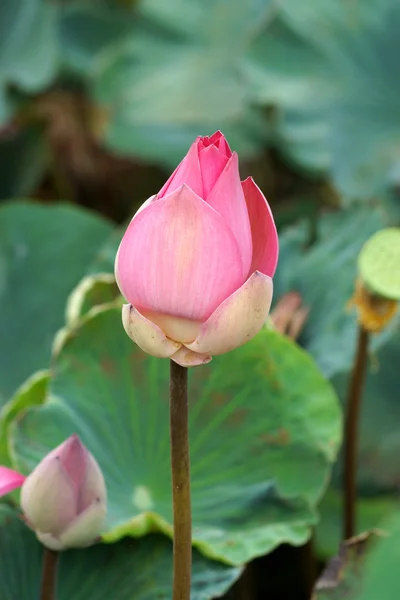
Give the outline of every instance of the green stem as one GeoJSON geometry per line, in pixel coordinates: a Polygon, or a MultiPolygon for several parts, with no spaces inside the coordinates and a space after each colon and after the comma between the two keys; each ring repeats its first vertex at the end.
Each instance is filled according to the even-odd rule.
{"type": "Polygon", "coordinates": [[[369,336],[368,332],[360,325],[359,330],[357,349],[355,360],[351,377],[347,401],[347,411],[345,423],[344,442],[344,476],[343,483],[344,513],[343,534],[345,540],[355,535],[356,525],[356,488],[357,470],[358,428],[361,408],[362,394],[364,383],[367,363],[367,359],[369,336]]]}
{"type": "Polygon", "coordinates": [[[190,471],[188,423],[187,375],[187,369],[170,360],[170,425],[173,502],[174,532],[173,557],[173,600],[190,600],[192,550],[191,529],[190,471]]]}
{"type": "Polygon", "coordinates": [[[42,576],[41,591],[40,600],[55,600],[56,596],[55,594],[56,588],[57,569],[59,553],[48,549],[44,547],[43,560],[43,567],[42,576]]]}

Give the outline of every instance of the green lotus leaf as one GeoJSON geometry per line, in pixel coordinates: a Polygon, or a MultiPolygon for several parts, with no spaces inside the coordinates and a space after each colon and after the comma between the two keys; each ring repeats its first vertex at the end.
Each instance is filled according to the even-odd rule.
{"type": "Polygon", "coordinates": [[[86,314],[92,308],[113,302],[119,298],[122,306],[122,299],[113,274],[105,273],[106,274],[89,275],[84,278],[73,291],[68,299],[66,311],[66,322],[67,326],[71,326],[78,322],[80,318],[86,314]]]}
{"type": "MultiPolygon", "coordinates": [[[[144,539],[123,541],[113,546],[101,544],[88,549],[61,553],[57,585],[56,600],[105,600],[109,598],[116,600],[170,600],[172,592],[172,543],[159,535],[154,534],[144,539]]],[[[18,517],[17,513],[6,505],[0,505],[0,597],[5,600],[31,600],[39,597],[43,554],[43,548],[36,539],[34,535],[18,517]]],[[[240,575],[241,570],[208,560],[195,551],[193,557],[191,600],[208,600],[222,596],[240,575]]]]}
{"type": "Polygon", "coordinates": [[[63,325],[66,300],[71,291],[88,271],[100,248],[113,229],[111,223],[87,211],[62,204],[52,206],[17,201],[0,206],[0,337],[3,349],[0,367],[0,406],[9,399],[19,385],[34,372],[48,366],[54,333],[63,325]]]}
{"type": "Polygon", "coordinates": [[[42,404],[45,399],[50,379],[50,375],[49,371],[42,370],[34,374],[18,389],[13,397],[2,408],[0,412],[0,464],[3,466],[11,466],[11,460],[9,456],[8,439],[8,429],[10,425],[20,412],[33,405],[42,404]]]}
{"type": "MultiPolygon", "coordinates": [[[[334,393],[308,355],[289,340],[272,331],[263,330],[256,338],[240,349],[215,359],[209,365],[190,370],[190,423],[193,524],[193,544],[206,555],[234,564],[242,564],[255,556],[264,554],[282,542],[301,544],[310,536],[310,528],[316,521],[315,507],[326,485],[331,465],[336,455],[341,435],[340,413],[334,393]]],[[[19,415],[10,428],[9,443],[14,466],[27,474],[46,453],[73,432],[77,432],[101,464],[107,483],[109,502],[109,514],[105,540],[112,542],[126,535],[137,537],[157,530],[172,536],[172,519],[168,416],[168,361],[147,356],[128,338],[122,328],[120,308],[102,307],[90,312],[66,335],[53,360],[47,400],[42,406],[34,406],[19,415]]]]}
{"type": "Polygon", "coordinates": [[[42,0],[21,0],[17,3],[12,0],[3,0],[0,4],[0,96],[4,96],[4,100],[0,98],[0,122],[9,118],[12,110],[6,95],[8,83],[16,84],[26,90],[35,92],[48,85],[54,76],[58,65],[58,48],[56,18],[57,14],[56,6],[42,0]]]}
{"type": "Polygon", "coordinates": [[[386,228],[376,233],[364,246],[360,254],[358,262],[358,266],[361,278],[367,287],[374,293],[388,299],[396,300],[400,300],[400,228],[386,228]]]}

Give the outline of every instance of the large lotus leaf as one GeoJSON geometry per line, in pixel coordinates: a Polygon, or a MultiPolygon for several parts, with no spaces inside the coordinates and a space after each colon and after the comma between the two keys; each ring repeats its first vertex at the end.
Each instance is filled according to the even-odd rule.
{"type": "MultiPolygon", "coordinates": [[[[396,0],[368,0],[364,2],[335,2],[331,0],[310,0],[304,3],[293,0],[282,0],[280,18],[301,38],[309,50],[298,54],[297,63],[298,78],[309,79],[310,67],[309,54],[321,56],[320,64],[313,64],[320,77],[319,90],[313,85],[309,86],[310,102],[306,103],[301,95],[283,112],[278,131],[286,153],[303,166],[310,167],[315,159],[314,169],[322,166],[318,152],[322,150],[326,166],[331,169],[335,182],[341,191],[349,197],[372,197],[397,182],[400,159],[400,115],[397,99],[400,90],[396,87],[398,71],[397,56],[400,50],[398,31],[400,20],[400,7],[396,0]],[[330,101],[324,101],[327,89],[337,89],[330,101]]],[[[294,45],[285,35],[279,39],[285,49],[266,61],[266,74],[275,68],[277,80],[286,81],[286,70],[279,56],[283,55],[294,56],[294,45]]]]}
{"type": "MultiPolygon", "coordinates": [[[[14,83],[29,91],[36,91],[47,85],[55,74],[58,61],[58,48],[55,5],[44,0],[3,0],[0,4],[0,89],[10,83],[14,83]]],[[[7,118],[8,112],[0,111],[0,117],[7,118]]]]}
{"type": "Polygon", "coordinates": [[[24,202],[2,204],[0,211],[0,336],[2,347],[0,366],[0,405],[4,403],[27,377],[38,369],[47,367],[54,334],[63,324],[66,299],[71,291],[88,270],[100,247],[112,230],[111,224],[89,212],[65,205],[48,206],[24,202]]]}
{"type": "MultiPolygon", "coordinates": [[[[145,539],[124,541],[112,546],[102,544],[88,549],[61,553],[55,600],[106,600],[110,597],[114,600],[170,600],[172,591],[172,546],[170,541],[158,535],[152,535],[145,539]]],[[[43,549],[33,534],[10,507],[0,505],[0,597],[4,600],[31,600],[39,597],[43,554],[43,549]]],[[[213,562],[194,552],[193,564],[191,600],[206,600],[222,596],[240,575],[240,569],[213,562]]]]}
{"type": "MultiPolygon", "coordinates": [[[[255,339],[236,351],[214,359],[210,365],[190,370],[190,422],[194,545],[207,555],[238,565],[266,552],[282,542],[301,544],[309,537],[311,527],[316,521],[315,506],[324,489],[340,440],[340,414],[334,394],[307,354],[290,341],[273,331],[263,330],[255,339]]],[[[10,436],[10,449],[15,466],[28,473],[48,451],[73,432],[77,432],[99,461],[106,479],[109,498],[109,512],[106,540],[114,541],[125,535],[140,536],[156,530],[172,535],[172,518],[168,418],[168,361],[147,356],[135,346],[122,330],[120,307],[94,310],[72,329],[54,358],[47,400],[43,405],[28,409],[12,424],[10,436]]]]}

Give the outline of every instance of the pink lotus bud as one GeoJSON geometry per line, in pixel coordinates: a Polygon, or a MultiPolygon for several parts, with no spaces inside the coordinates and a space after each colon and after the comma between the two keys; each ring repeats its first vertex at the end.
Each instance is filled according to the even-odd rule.
{"type": "Polygon", "coordinates": [[[47,547],[54,550],[62,550],[74,547],[85,547],[93,543],[99,535],[106,515],[106,490],[103,475],[96,461],[75,434],[45,457],[26,479],[22,475],[0,466],[0,496],[22,485],[21,494],[21,506],[28,523],[34,530],[39,540],[47,547]]]}
{"type": "Polygon", "coordinates": [[[276,229],[270,208],[264,196],[251,178],[241,183],[238,166],[238,155],[231,151],[222,133],[216,132],[212,137],[199,137],[191,147],[188,153],[158,194],[148,199],[133,218],[120,244],[115,263],[116,278],[121,291],[130,304],[123,307],[123,324],[129,336],[146,352],[154,356],[171,358],[182,366],[192,366],[208,362],[212,355],[222,354],[243,344],[254,336],[261,328],[267,317],[272,299],[272,281],[278,258],[278,241],[276,229]]]}

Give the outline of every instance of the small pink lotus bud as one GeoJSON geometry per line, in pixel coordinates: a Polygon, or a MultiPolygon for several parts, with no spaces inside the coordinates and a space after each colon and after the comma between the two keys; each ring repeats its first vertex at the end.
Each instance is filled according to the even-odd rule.
{"type": "Polygon", "coordinates": [[[227,142],[220,131],[209,137],[200,137],[193,143],[186,156],[159,192],[147,200],[133,218],[120,244],[115,263],[115,274],[120,290],[129,303],[123,307],[123,324],[127,333],[145,352],[158,357],[167,357],[184,366],[194,366],[210,361],[212,356],[227,352],[245,343],[258,332],[266,321],[272,299],[273,285],[272,280],[278,260],[278,240],[274,220],[267,201],[252,179],[240,180],[237,154],[231,151],[227,142]]]}
{"type": "Polygon", "coordinates": [[[39,540],[47,547],[53,550],[63,550],[69,548],[85,547],[93,543],[99,535],[106,515],[106,488],[102,473],[96,461],[77,436],[73,435],[45,457],[27,478],[20,474],[4,467],[0,467],[0,496],[6,494],[22,485],[21,494],[21,505],[28,524],[35,532],[39,540]]]}

